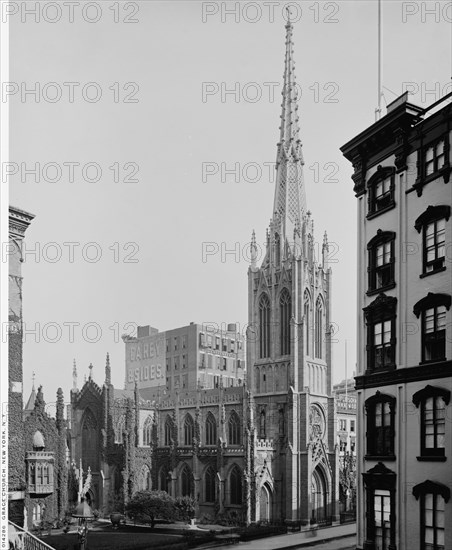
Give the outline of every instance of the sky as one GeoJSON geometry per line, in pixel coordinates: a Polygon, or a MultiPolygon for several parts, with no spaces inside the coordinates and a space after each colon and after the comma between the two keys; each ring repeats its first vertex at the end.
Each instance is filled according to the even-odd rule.
{"type": "MultiPolygon", "coordinates": [[[[132,332],[135,325],[151,325],[163,331],[195,322],[225,324],[235,321],[243,331],[247,322],[247,249],[253,229],[262,245],[272,211],[285,43],[285,2],[100,2],[85,3],[64,10],[51,2],[40,2],[38,15],[27,14],[23,5],[16,4],[18,13],[10,15],[10,67],[11,95],[3,97],[10,109],[10,203],[36,215],[27,232],[23,267],[24,361],[24,400],[31,390],[33,371],[48,403],[54,401],[57,388],[62,386],[67,401],[72,383],[72,365],[75,358],[81,384],[91,362],[95,382],[103,383],[106,352],[110,354],[113,384],[123,387],[125,366],[122,334],[132,332]],[[38,178],[28,171],[38,164],[38,178]]],[[[354,371],[356,355],[356,208],[350,164],[342,156],[339,148],[374,122],[377,103],[377,1],[291,2],[297,80],[301,90],[299,109],[304,159],[307,203],[315,222],[315,241],[321,243],[326,230],[332,247],[333,293],[332,319],[336,332],[333,348],[333,382],[344,379],[346,340],[348,376],[354,371]]],[[[425,107],[451,91],[451,2],[404,2],[382,1],[384,107],[409,88],[412,102],[425,107]]]]}

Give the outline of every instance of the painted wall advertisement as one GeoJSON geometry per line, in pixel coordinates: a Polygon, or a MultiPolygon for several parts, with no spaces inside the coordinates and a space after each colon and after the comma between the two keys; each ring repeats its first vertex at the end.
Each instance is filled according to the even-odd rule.
{"type": "Polygon", "coordinates": [[[126,350],[126,389],[134,389],[136,381],[138,388],[148,388],[166,384],[166,344],[165,333],[160,333],[155,335],[142,338],[138,340],[134,339],[125,342],[126,350]]]}

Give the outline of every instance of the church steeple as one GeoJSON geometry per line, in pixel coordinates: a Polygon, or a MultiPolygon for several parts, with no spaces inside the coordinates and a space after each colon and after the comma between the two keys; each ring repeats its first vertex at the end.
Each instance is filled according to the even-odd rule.
{"type": "Polygon", "coordinates": [[[306,211],[306,202],[303,175],[303,160],[298,111],[298,101],[297,88],[294,67],[292,34],[293,27],[288,11],[288,20],[286,26],[286,45],[284,79],[282,94],[282,108],[280,132],[280,140],[277,146],[276,175],[276,183],[273,212],[273,221],[271,231],[278,234],[280,250],[275,252],[273,259],[284,258],[287,244],[293,252],[295,236],[299,235],[303,217],[306,211]]]}
{"type": "Polygon", "coordinates": [[[106,385],[110,385],[111,383],[111,371],[109,354],[107,351],[106,361],[105,372],[105,383],[106,385]]]}

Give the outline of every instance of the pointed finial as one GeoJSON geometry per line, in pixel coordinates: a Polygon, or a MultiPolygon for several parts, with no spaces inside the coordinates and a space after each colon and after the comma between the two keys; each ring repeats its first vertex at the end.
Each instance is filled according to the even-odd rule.
{"type": "Polygon", "coordinates": [[[32,390],[35,390],[35,373],[33,370],[32,375],[32,390]]]}
{"type": "Polygon", "coordinates": [[[286,9],[287,18],[287,22],[286,27],[292,27],[291,16],[290,6],[286,6],[285,11],[286,9]]]}
{"type": "Polygon", "coordinates": [[[253,230],[252,234],[250,250],[251,260],[251,267],[254,268],[256,267],[257,253],[257,247],[256,242],[255,231],[253,230]]]}
{"type": "Polygon", "coordinates": [[[73,371],[72,375],[73,381],[73,389],[76,390],[77,390],[77,372],[76,361],[74,358],[73,363],[73,371]]]}
{"type": "Polygon", "coordinates": [[[90,363],[89,368],[89,378],[91,381],[92,377],[92,373],[93,367],[92,363],[90,363]]]}
{"type": "Polygon", "coordinates": [[[109,353],[107,352],[106,360],[105,373],[105,383],[106,385],[110,385],[111,383],[111,369],[110,364],[109,353]]]}

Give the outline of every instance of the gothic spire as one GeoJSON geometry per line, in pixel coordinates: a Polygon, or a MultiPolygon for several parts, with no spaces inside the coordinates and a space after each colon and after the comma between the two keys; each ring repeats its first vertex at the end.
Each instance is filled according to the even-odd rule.
{"type": "Polygon", "coordinates": [[[292,34],[293,27],[288,11],[288,20],[286,26],[286,46],[284,76],[282,95],[282,108],[280,132],[280,140],[277,147],[276,178],[276,184],[273,213],[274,227],[281,235],[281,246],[283,250],[286,242],[293,244],[294,230],[300,227],[302,219],[306,210],[306,202],[303,175],[303,160],[297,103],[298,97],[294,67],[292,34]]]}

